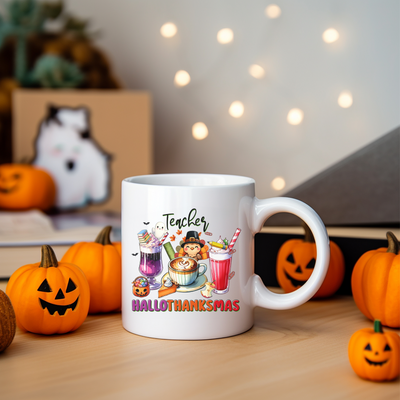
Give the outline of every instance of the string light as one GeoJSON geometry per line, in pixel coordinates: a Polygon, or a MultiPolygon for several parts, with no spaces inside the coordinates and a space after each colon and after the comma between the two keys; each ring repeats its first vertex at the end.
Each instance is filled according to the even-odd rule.
{"type": "MultiPolygon", "coordinates": [[[[208,135],[208,127],[202,122],[198,122],[192,125],[192,135],[195,140],[204,140],[208,135]]],[[[293,108],[287,113],[287,122],[292,125],[299,125],[304,120],[304,113],[301,109],[293,108]]],[[[180,87],[188,85],[192,79],[186,70],[180,70],[175,73],[174,81],[175,85],[180,87]]],[[[233,41],[234,34],[231,28],[225,28],[218,31],[217,35],[217,39],[220,44],[227,44],[233,41]]],[[[160,31],[161,35],[166,38],[170,38],[176,35],[178,30],[176,24],[169,22],[161,26],[160,31]]],[[[240,118],[244,113],[244,104],[240,101],[233,101],[229,108],[229,114],[235,118],[240,118]]],[[[351,92],[345,91],[339,94],[338,101],[339,107],[346,108],[352,107],[353,99],[351,92]]],[[[337,30],[333,28],[329,28],[323,32],[322,37],[325,43],[333,43],[339,39],[339,34],[337,30]]],[[[270,4],[265,9],[265,14],[268,18],[275,19],[280,17],[282,12],[281,8],[275,4],[270,4]]],[[[257,64],[251,64],[248,69],[249,74],[256,79],[262,79],[265,75],[265,71],[263,67],[257,64]]],[[[274,190],[279,191],[285,188],[286,183],[283,178],[278,176],[271,181],[271,186],[274,190]]]]}
{"type": "Polygon", "coordinates": [[[287,120],[289,124],[293,125],[297,125],[301,123],[304,117],[304,112],[301,110],[297,108],[294,108],[290,110],[287,116],[287,120]]]}
{"type": "Polygon", "coordinates": [[[272,5],[268,5],[265,9],[265,12],[266,16],[272,19],[276,19],[277,18],[281,15],[281,11],[280,7],[274,4],[270,4],[272,5]]]}
{"type": "Polygon", "coordinates": [[[244,106],[242,102],[238,101],[233,101],[229,108],[229,113],[232,117],[237,118],[241,117],[243,115],[244,111],[244,106]]]}
{"type": "Polygon", "coordinates": [[[323,40],[327,43],[332,43],[339,39],[339,34],[337,30],[333,28],[331,28],[324,31],[322,36],[323,40]]]}
{"type": "Polygon", "coordinates": [[[273,179],[271,183],[271,186],[274,190],[279,191],[285,188],[286,184],[285,180],[281,177],[277,177],[273,179]]]}
{"type": "Polygon", "coordinates": [[[170,22],[167,22],[169,23],[165,23],[160,29],[160,32],[163,37],[170,38],[174,36],[177,32],[177,28],[175,24],[170,22]]]}
{"type": "Polygon", "coordinates": [[[217,36],[218,43],[225,44],[229,43],[233,41],[234,35],[233,31],[229,28],[225,28],[218,31],[217,36]]]}
{"type": "Polygon", "coordinates": [[[338,98],[338,103],[340,107],[345,108],[350,108],[353,103],[353,99],[352,95],[349,91],[345,91],[341,93],[338,98]]]}
{"type": "Polygon", "coordinates": [[[208,135],[208,129],[206,125],[202,122],[196,122],[192,127],[192,136],[197,140],[201,140],[205,139],[208,135]]]}
{"type": "Polygon", "coordinates": [[[179,70],[175,75],[174,81],[175,85],[180,86],[180,87],[185,86],[190,83],[191,78],[188,72],[183,70],[179,70]]]}
{"type": "Polygon", "coordinates": [[[251,76],[257,79],[261,79],[263,78],[265,74],[265,70],[260,65],[254,64],[250,66],[248,71],[251,76]]]}

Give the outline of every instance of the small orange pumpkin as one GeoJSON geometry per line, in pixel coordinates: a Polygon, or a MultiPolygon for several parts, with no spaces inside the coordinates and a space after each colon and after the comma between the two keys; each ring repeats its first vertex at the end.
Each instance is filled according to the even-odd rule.
{"type": "MultiPolygon", "coordinates": [[[[305,236],[304,240],[298,239],[292,239],[285,242],[281,247],[278,253],[276,268],[277,279],[281,287],[288,293],[295,290],[304,284],[310,277],[313,272],[316,260],[316,246],[312,232],[306,224],[302,224],[305,231],[305,236]]],[[[337,291],[343,282],[345,271],[345,266],[344,257],[340,249],[336,243],[330,241],[330,261],[325,279],[313,298],[322,298],[331,296],[337,291]]]]}
{"type": "Polygon", "coordinates": [[[11,210],[18,210],[39,209],[45,211],[52,207],[55,203],[56,191],[56,186],[51,176],[45,171],[32,165],[18,164],[4,164],[0,166],[0,208],[11,210]]]}
{"type": "Polygon", "coordinates": [[[16,319],[14,310],[11,302],[8,296],[0,289],[0,352],[4,351],[12,342],[14,338],[16,329],[16,319]]]}
{"type": "Polygon", "coordinates": [[[400,328],[400,257],[399,253],[400,247],[399,243],[395,235],[391,232],[387,232],[388,247],[368,251],[361,256],[355,265],[352,273],[351,284],[354,299],[357,306],[366,317],[372,320],[379,319],[383,325],[394,328],[400,328]]]}
{"type": "Polygon", "coordinates": [[[6,292],[13,304],[16,316],[16,321],[19,328],[35,333],[50,335],[55,333],[60,334],[73,331],[79,328],[86,318],[88,313],[90,297],[89,286],[84,273],[75,265],[63,262],[58,262],[53,250],[49,245],[43,245],[41,249],[42,255],[41,262],[23,266],[13,273],[7,285],[6,292]]]}
{"type": "Polygon", "coordinates": [[[121,243],[111,243],[110,238],[111,226],[106,226],[99,234],[94,242],[79,242],[70,247],[64,255],[61,261],[74,263],[82,268],[89,282],[91,296],[89,312],[91,314],[111,312],[120,309],[121,305],[121,243]]]}
{"type": "Polygon", "coordinates": [[[396,379],[400,373],[400,338],[395,332],[383,332],[381,324],[379,320],[374,320],[374,329],[370,328],[365,328],[358,331],[353,334],[350,340],[348,348],[348,354],[350,363],[354,371],[362,378],[374,381],[388,381],[396,379]]]}

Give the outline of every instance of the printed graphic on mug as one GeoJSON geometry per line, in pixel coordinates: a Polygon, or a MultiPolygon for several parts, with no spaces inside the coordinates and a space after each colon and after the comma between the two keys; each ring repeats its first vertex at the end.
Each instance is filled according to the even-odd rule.
{"type": "Polygon", "coordinates": [[[132,299],[132,311],[218,311],[239,311],[239,300],[209,300],[215,295],[220,296],[228,293],[230,281],[235,276],[234,265],[235,244],[239,237],[241,229],[237,228],[234,232],[219,232],[215,235],[209,231],[210,224],[205,217],[197,218],[197,208],[192,208],[186,216],[179,218],[172,213],[161,214],[158,222],[148,221],[143,222],[143,228],[137,233],[138,239],[137,245],[133,246],[131,253],[134,259],[133,266],[139,274],[132,283],[132,294],[137,298],[150,296],[155,299],[132,299]],[[189,301],[181,298],[189,293],[198,293],[198,299],[193,300],[193,295],[189,301]],[[174,299],[174,294],[181,294],[178,300],[174,299]],[[225,236],[232,237],[229,241],[225,236]],[[208,236],[207,241],[203,237],[208,236]]]}

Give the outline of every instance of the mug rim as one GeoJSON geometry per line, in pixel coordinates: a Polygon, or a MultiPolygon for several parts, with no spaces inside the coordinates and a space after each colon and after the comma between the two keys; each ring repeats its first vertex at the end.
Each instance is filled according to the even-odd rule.
{"type": "Polygon", "coordinates": [[[238,187],[255,184],[255,180],[249,177],[237,175],[200,173],[171,173],[169,174],[153,174],[133,176],[123,179],[123,183],[133,184],[143,186],[187,188],[217,188],[238,187]]]}

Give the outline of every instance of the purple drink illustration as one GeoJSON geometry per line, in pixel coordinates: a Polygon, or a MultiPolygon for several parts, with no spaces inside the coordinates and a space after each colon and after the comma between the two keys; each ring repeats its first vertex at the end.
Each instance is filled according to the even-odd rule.
{"type": "Polygon", "coordinates": [[[156,281],[156,276],[160,275],[162,271],[163,267],[162,260],[162,241],[156,238],[153,234],[149,234],[146,230],[142,230],[138,235],[140,246],[140,264],[139,269],[142,275],[143,275],[148,279],[151,290],[156,290],[161,287],[161,283],[156,281]]]}

